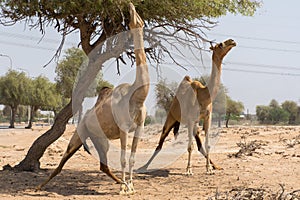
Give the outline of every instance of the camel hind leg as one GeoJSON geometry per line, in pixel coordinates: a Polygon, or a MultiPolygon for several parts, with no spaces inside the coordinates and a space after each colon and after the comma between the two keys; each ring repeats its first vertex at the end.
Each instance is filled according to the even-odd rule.
{"type": "Polygon", "coordinates": [[[175,138],[177,135],[180,123],[172,117],[173,116],[169,114],[167,117],[165,124],[164,124],[162,133],[160,137],[160,139],[158,145],[155,150],[153,154],[146,164],[138,169],[138,170],[143,171],[147,170],[148,167],[157,155],[161,150],[164,142],[166,138],[169,134],[171,130],[174,126],[175,130],[174,131],[175,138]]]}
{"type": "Polygon", "coordinates": [[[115,183],[121,183],[122,181],[113,174],[109,168],[108,165],[107,153],[109,148],[109,143],[107,138],[105,137],[107,136],[96,135],[92,133],[88,136],[90,137],[95,148],[96,149],[99,156],[100,162],[100,170],[106,174],[115,181],[117,182],[115,183]]]}
{"type": "MultiPolygon", "coordinates": [[[[194,135],[196,142],[198,151],[206,158],[207,158],[207,155],[203,148],[203,146],[199,135],[198,134],[198,133],[194,135]]],[[[222,170],[223,168],[214,163],[211,159],[209,159],[210,163],[212,166],[214,170],[222,170]]]]}
{"type": "Polygon", "coordinates": [[[75,132],[72,137],[68,145],[67,149],[62,158],[58,166],[46,180],[36,188],[39,190],[44,186],[53,178],[58,174],[60,173],[62,169],[65,164],[74,154],[82,145],[82,142],[80,138],[77,133],[78,132],[75,132]]]}

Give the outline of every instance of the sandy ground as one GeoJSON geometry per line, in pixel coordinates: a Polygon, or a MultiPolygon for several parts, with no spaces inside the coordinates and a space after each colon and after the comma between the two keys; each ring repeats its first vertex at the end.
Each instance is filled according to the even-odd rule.
{"type": "MultiPolygon", "coordinates": [[[[69,125],[65,134],[57,141],[48,148],[41,160],[42,167],[47,170],[39,172],[16,172],[3,170],[2,166],[9,164],[13,166],[23,159],[32,143],[36,138],[45,132],[48,127],[36,127],[32,130],[18,129],[0,129],[0,199],[112,199],[279,199],[280,195],[282,199],[295,199],[300,196],[300,169],[300,127],[274,126],[240,126],[221,130],[217,143],[211,155],[213,161],[225,169],[216,171],[214,175],[206,175],[205,160],[195,149],[193,153],[193,176],[186,176],[185,171],[187,160],[186,149],[175,159],[169,155],[161,158],[167,162],[165,167],[160,166],[158,170],[145,173],[134,173],[134,183],[137,193],[131,196],[119,196],[119,190],[120,186],[99,170],[99,162],[81,148],[69,161],[65,166],[61,174],[56,177],[41,191],[36,191],[35,187],[45,179],[57,165],[66,148],[74,127],[69,125]]],[[[145,134],[152,135],[141,140],[138,147],[142,151],[147,148],[150,153],[155,149],[162,125],[153,125],[146,127],[145,134]]],[[[113,155],[108,158],[119,163],[119,156],[113,155]]],[[[171,144],[174,140],[171,134],[166,141],[171,144]]],[[[120,177],[119,169],[114,169],[115,174],[120,177]]],[[[184,127],[180,133],[185,132],[184,127]]]]}

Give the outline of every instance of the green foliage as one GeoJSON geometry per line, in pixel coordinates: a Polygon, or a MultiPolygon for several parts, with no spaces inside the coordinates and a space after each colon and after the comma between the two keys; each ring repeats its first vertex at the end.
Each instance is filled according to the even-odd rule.
{"type": "Polygon", "coordinates": [[[228,95],[226,101],[227,102],[226,105],[226,127],[228,127],[229,120],[232,119],[238,119],[240,115],[244,110],[244,106],[242,102],[238,101],[236,101],[232,100],[228,95]]]}
{"type": "Polygon", "coordinates": [[[232,100],[228,95],[227,98],[226,115],[230,117],[230,115],[239,115],[243,112],[244,108],[244,107],[243,103],[239,101],[236,101],[232,100]]]}
{"type": "Polygon", "coordinates": [[[81,49],[77,48],[71,48],[66,50],[65,55],[65,57],[58,64],[55,71],[57,75],[55,79],[57,86],[58,91],[65,97],[67,98],[71,98],[73,86],[79,70],[84,61],[87,60],[87,56],[85,54],[81,49]]]}
{"type": "Polygon", "coordinates": [[[298,114],[298,109],[299,111],[297,103],[293,101],[286,101],[282,103],[282,107],[284,111],[285,110],[288,114],[289,112],[289,116],[288,123],[291,124],[296,124],[296,122],[298,114]]]}
{"type": "Polygon", "coordinates": [[[287,124],[285,123],[292,124],[296,124],[297,120],[297,118],[299,115],[299,108],[296,102],[290,101],[286,101],[280,106],[278,102],[274,99],[270,102],[269,106],[266,106],[260,105],[256,107],[256,114],[259,121],[264,124],[275,124],[282,123],[287,124]]]}
{"type": "Polygon", "coordinates": [[[145,126],[149,125],[149,124],[153,123],[154,120],[151,116],[147,115],[144,123],[145,126]]]}
{"type": "Polygon", "coordinates": [[[43,106],[47,107],[48,106],[55,106],[56,102],[55,93],[54,89],[53,91],[54,84],[49,81],[46,77],[40,76],[31,81],[30,88],[29,92],[27,93],[29,97],[28,98],[28,102],[26,102],[26,105],[29,105],[34,107],[37,109],[42,107],[43,106]]]}
{"type": "Polygon", "coordinates": [[[11,70],[4,76],[0,77],[0,104],[12,106],[10,107],[16,107],[21,104],[23,104],[28,100],[26,95],[25,95],[28,89],[29,82],[29,78],[27,77],[26,76],[24,72],[19,72],[12,70],[11,70]]]}
{"type": "Polygon", "coordinates": [[[270,107],[269,106],[259,105],[257,106],[256,107],[256,115],[258,119],[258,121],[259,121],[264,124],[267,123],[268,123],[269,115],[270,111],[270,107]]]}
{"type": "Polygon", "coordinates": [[[89,1],[75,0],[71,0],[63,1],[59,0],[43,1],[34,0],[28,1],[14,1],[4,0],[0,2],[0,22],[6,25],[10,25],[24,20],[29,27],[39,28],[43,33],[46,26],[52,26],[64,35],[76,30],[80,30],[81,43],[82,47],[86,54],[90,53],[92,49],[106,38],[129,29],[129,18],[128,5],[131,1],[135,6],[137,11],[145,22],[146,26],[150,28],[157,27],[155,28],[163,27],[172,32],[169,35],[173,35],[179,31],[183,32],[197,40],[203,33],[203,29],[210,28],[214,23],[210,20],[227,14],[227,13],[240,14],[248,16],[253,15],[256,10],[260,5],[259,1],[249,0],[183,0],[108,0],[89,1]]]}
{"type": "Polygon", "coordinates": [[[269,119],[268,119],[271,124],[277,124],[281,122],[285,123],[288,122],[289,117],[289,113],[283,109],[279,107],[274,107],[270,109],[269,114],[269,119]]]}
{"type": "Polygon", "coordinates": [[[203,0],[199,1],[195,0],[162,0],[131,0],[110,0],[88,1],[77,0],[67,1],[56,0],[46,1],[40,1],[36,0],[30,1],[13,1],[3,0],[1,2],[2,16],[15,21],[31,18],[34,20],[41,18],[43,23],[50,22],[58,23],[55,19],[61,20],[61,26],[56,28],[61,30],[63,21],[69,25],[75,26],[75,20],[79,18],[79,16],[84,16],[86,20],[93,21],[95,26],[101,25],[102,20],[109,19],[113,20],[113,23],[122,22],[123,18],[128,19],[128,6],[129,2],[133,2],[137,10],[145,21],[160,23],[169,23],[171,22],[182,23],[206,17],[213,18],[227,14],[228,12],[236,14],[240,13],[243,15],[253,15],[256,10],[260,5],[259,1],[247,0],[203,0]]]}
{"type": "Polygon", "coordinates": [[[28,92],[29,78],[27,77],[26,76],[24,72],[19,73],[19,72],[12,70],[11,70],[7,72],[5,76],[1,77],[0,78],[0,104],[10,106],[11,110],[10,128],[14,128],[15,119],[18,106],[25,103],[28,99],[28,96],[25,94],[28,92]]]}

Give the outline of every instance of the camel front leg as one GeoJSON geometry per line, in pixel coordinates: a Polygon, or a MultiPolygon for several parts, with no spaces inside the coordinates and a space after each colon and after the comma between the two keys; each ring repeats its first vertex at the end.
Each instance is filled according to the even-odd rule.
{"type": "Polygon", "coordinates": [[[211,125],[212,114],[211,110],[212,112],[211,106],[207,111],[205,118],[205,136],[205,142],[206,158],[206,164],[207,174],[214,174],[213,168],[210,161],[210,147],[211,149],[209,142],[209,133],[211,125]]]}
{"type": "MultiPolygon", "coordinates": [[[[194,136],[196,141],[198,151],[206,158],[207,158],[207,155],[204,149],[203,150],[202,142],[200,138],[199,133],[198,133],[194,136]]],[[[214,170],[223,170],[223,168],[214,163],[210,158],[210,162],[214,170]]]]}
{"type": "Polygon", "coordinates": [[[128,136],[127,132],[120,130],[120,134],[121,150],[120,160],[121,166],[121,171],[122,175],[121,180],[120,194],[122,195],[127,194],[130,192],[130,189],[127,183],[126,182],[126,174],[125,170],[126,166],[126,154],[127,140],[128,136]]]}
{"type": "Polygon", "coordinates": [[[134,137],[132,142],[131,153],[129,160],[129,182],[128,184],[131,189],[131,192],[134,193],[135,193],[135,190],[133,186],[133,170],[135,162],[135,156],[139,139],[144,132],[144,122],[139,126],[138,126],[135,132],[134,137]]]}
{"type": "Polygon", "coordinates": [[[186,175],[191,176],[189,175],[193,175],[192,171],[191,160],[193,148],[193,143],[192,138],[193,140],[193,136],[197,131],[197,125],[193,123],[189,123],[188,126],[188,149],[187,147],[188,153],[188,162],[186,170],[186,175]]]}

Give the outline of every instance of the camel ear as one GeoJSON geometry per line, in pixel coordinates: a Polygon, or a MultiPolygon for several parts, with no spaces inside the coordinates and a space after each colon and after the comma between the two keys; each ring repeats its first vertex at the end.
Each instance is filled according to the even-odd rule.
{"type": "Polygon", "coordinates": [[[226,46],[225,45],[225,44],[223,42],[218,45],[221,49],[226,46]]]}
{"type": "Polygon", "coordinates": [[[215,48],[214,46],[211,46],[210,49],[211,50],[213,51],[215,48]]]}

